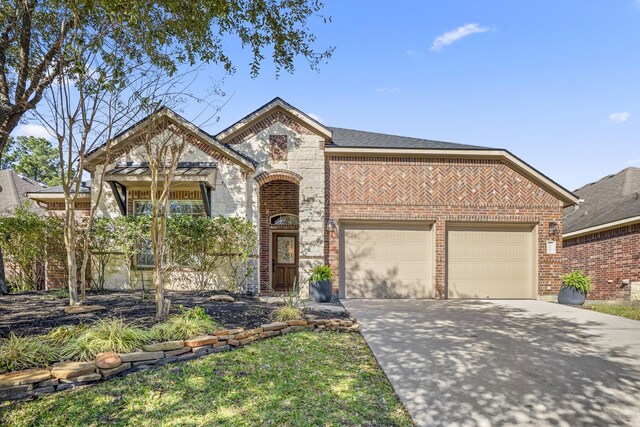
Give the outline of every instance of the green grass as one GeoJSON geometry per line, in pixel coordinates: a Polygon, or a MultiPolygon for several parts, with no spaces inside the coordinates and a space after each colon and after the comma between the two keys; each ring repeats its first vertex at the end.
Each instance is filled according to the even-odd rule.
{"type": "Polygon", "coordinates": [[[592,309],[599,312],[618,316],[636,320],[640,320],[640,305],[611,305],[600,304],[591,306],[592,309]]]}
{"type": "Polygon", "coordinates": [[[272,316],[275,321],[285,321],[301,319],[303,314],[301,310],[296,307],[284,306],[279,308],[272,313],[272,316]]]}
{"type": "Polygon", "coordinates": [[[87,425],[134,426],[144,425],[161,426],[364,426],[412,426],[411,421],[394,394],[391,387],[360,334],[303,332],[291,334],[259,342],[242,349],[213,355],[186,363],[169,365],[156,370],[138,373],[106,382],[90,388],[54,394],[34,401],[19,403],[0,410],[0,426],[83,426],[87,425]]]}

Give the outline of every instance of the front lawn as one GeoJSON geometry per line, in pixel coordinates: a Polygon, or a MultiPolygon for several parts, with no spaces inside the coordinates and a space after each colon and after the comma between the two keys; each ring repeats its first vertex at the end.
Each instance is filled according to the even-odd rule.
{"type": "Polygon", "coordinates": [[[640,305],[616,305],[597,304],[589,307],[593,310],[604,313],[618,316],[636,320],[640,320],[640,305]]]}
{"type": "Polygon", "coordinates": [[[213,425],[244,426],[280,425],[299,426],[412,426],[411,421],[360,334],[304,332],[291,334],[260,342],[235,351],[213,355],[186,363],[170,365],[152,371],[136,373],[85,389],[59,393],[34,401],[15,404],[0,410],[0,425],[13,426],[157,425],[168,426],[190,426],[213,425]]]}

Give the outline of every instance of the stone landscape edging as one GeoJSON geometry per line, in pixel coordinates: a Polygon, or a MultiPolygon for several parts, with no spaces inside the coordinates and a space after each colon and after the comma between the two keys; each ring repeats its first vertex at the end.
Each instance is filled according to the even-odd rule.
{"type": "Polygon", "coordinates": [[[359,325],[353,318],[349,320],[342,319],[294,320],[286,322],[273,322],[257,328],[247,330],[243,328],[215,331],[212,335],[197,337],[182,341],[178,340],[143,345],[141,351],[120,354],[113,352],[99,354],[93,362],[79,361],[55,363],[47,368],[33,368],[0,374],[0,402],[24,400],[52,393],[89,385],[118,376],[150,369],[171,363],[187,361],[210,354],[233,350],[257,341],[294,332],[309,331],[320,331],[359,332],[359,325]]]}

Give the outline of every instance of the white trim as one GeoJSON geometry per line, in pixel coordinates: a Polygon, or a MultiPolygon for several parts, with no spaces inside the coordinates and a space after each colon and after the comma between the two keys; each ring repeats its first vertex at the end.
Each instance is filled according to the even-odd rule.
{"type": "Polygon", "coordinates": [[[623,226],[632,225],[636,223],[640,223],[640,216],[636,216],[628,218],[607,223],[571,232],[563,234],[563,239],[576,237],[580,236],[608,230],[611,229],[618,228],[623,226]]]}
{"type": "Polygon", "coordinates": [[[325,147],[325,152],[334,155],[367,155],[404,157],[408,156],[415,157],[456,158],[483,158],[498,159],[503,161],[509,166],[518,172],[531,179],[564,202],[565,207],[578,204],[578,197],[562,187],[544,175],[533,168],[517,157],[505,150],[495,149],[479,150],[459,149],[398,149],[376,148],[347,148],[325,147]]]}

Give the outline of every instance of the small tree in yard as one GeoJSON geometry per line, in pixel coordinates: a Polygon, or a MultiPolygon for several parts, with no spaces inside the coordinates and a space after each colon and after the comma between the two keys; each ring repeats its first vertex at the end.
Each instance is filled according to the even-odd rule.
{"type": "Polygon", "coordinates": [[[169,210],[169,200],[174,179],[178,164],[184,155],[189,143],[187,135],[165,118],[161,117],[146,126],[138,137],[141,144],[144,148],[146,160],[150,174],[151,233],[151,244],[154,261],[153,272],[153,283],[155,291],[156,313],[156,320],[164,320],[168,316],[171,302],[164,297],[164,284],[167,272],[171,265],[167,260],[167,218],[169,210]]]}

